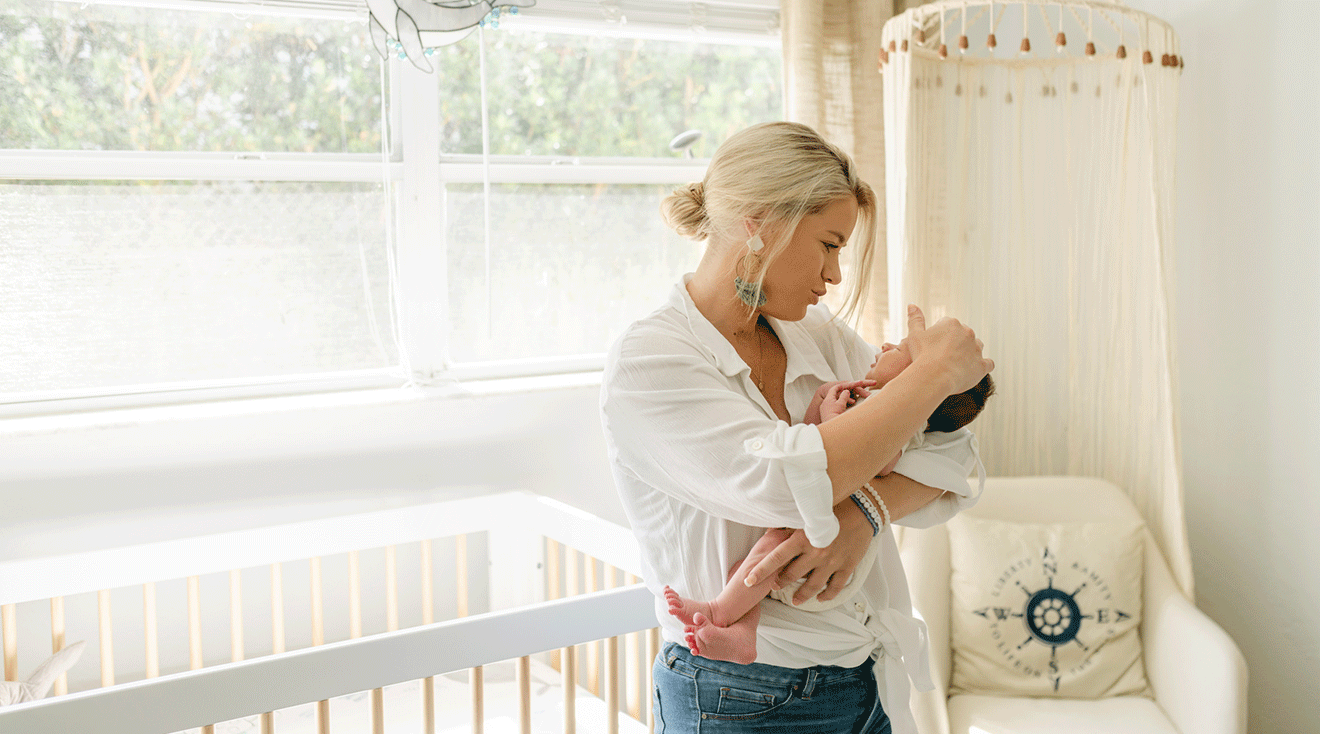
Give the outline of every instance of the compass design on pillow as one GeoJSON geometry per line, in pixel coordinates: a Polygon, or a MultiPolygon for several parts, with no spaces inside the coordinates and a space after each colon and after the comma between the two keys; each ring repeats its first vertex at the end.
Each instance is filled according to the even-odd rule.
{"type": "Polygon", "coordinates": [[[1047,676],[1056,692],[1065,676],[1079,673],[1088,667],[1094,650],[1117,633],[1116,626],[1131,618],[1131,614],[1112,605],[1113,595],[1106,580],[1082,562],[1060,564],[1057,556],[1046,546],[1038,558],[1024,558],[1011,564],[996,578],[994,596],[1004,596],[1002,603],[989,605],[971,611],[989,622],[996,648],[1014,670],[1031,677],[1047,676]],[[1045,661],[1029,649],[1037,644],[1049,647],[1049,659],[1045,661]]]}

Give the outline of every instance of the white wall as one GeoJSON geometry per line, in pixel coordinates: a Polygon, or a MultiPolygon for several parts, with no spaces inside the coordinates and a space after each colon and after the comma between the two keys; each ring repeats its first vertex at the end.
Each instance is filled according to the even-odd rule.
{"type": "Polygon", "coordinates": [[[1190,538],[1200,607],[1227,629],[1245,653],[1251,671],[1249,729],[1254,734],[1289,734],[1320,731],[1320,698],[1316,695],[1320,653],[1320,489],[1315,460],[1320,459],[1320,223],[1320,70],[1315,61],[1320,4],[1311,0],[1134,0],[1133,4],[1171,21],[1180,34],[1187,66],[1182,77],[1178,169],[1178,339],[1183,460],[1190,538]]]}

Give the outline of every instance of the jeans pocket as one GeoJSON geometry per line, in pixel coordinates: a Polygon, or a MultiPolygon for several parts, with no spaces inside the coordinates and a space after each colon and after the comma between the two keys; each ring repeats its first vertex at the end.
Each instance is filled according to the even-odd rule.
{"type": "Polygon", "coordinates": [[[776,707],[777,703],[774,695],[760,691],[753,691],[730,687],[721,687],[718,705],[715,714],[722,716],[745,716],[762,714],[776,707]]]}
{"type": "Polygon", "coordinates": [[[703,719],[742,720],[756,718],[772,712],[786,704],[794,696],[791,685],[781,682],[760,681],[708,671],[701,671],[697,676],[698,705],[703,719]]]}

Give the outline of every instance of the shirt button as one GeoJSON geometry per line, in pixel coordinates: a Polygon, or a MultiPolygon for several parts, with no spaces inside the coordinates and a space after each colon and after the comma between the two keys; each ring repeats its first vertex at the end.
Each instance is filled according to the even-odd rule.
{"type": "Polygon", "coordinates": [[[755,451],[763,449],[764,443],[760,440],[753,440],[750,445],[751,449],[755,451]]]}
{"type": "Polygon", "coordinates": [[[863,612],[865,608],[864,604],[860,602],[856,602],[854,605],[855,610],[858,612],[863,612]]]}

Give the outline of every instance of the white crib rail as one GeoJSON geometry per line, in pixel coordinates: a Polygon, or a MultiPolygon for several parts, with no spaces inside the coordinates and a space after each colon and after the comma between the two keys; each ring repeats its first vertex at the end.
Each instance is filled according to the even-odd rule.
{"type": "Polygon", "coordinates": [[[0,709],[0,734],[26,734],[94,730],[101,734],[164,734],[463,669],[655,627],[654,598],[645,587],[638,585],[397,631],[100,689],[0,709]]]}
{"type": "MultiPolygon", "coordinates": [[[[0,709],[0,733],[30,734],[94,729],[103,732],[170,732],[217,723],[260,713],[263,732],[272,731],[271,711],[318,701],[318,727],[324,732],[329,720],[328,699],[372,689],[374,730],[380,732],[381,687],[424,678],[423,695],[433,699],[432,676],[472,668],[474,730],[481,730],[481,666],[518,657],[522,672],[531,654],[561,648],[566,660],[565,691],[574,691],[574,646],[589,643],[590,687],[600,696],[596,653],[601,639],[628,634],[637,648],[638,631],[646,630],[648,654],[653,655],[657,639],[652,595],[642,586],[614,589],[616,568],[633,582],[640,573],[637,549],[629,530],[557,501],[527,492],[508,493],[61,556],[0,562],[0,610],[3,614],[6,679],[16,667],[15,605],[50,599],[52,650],[64,647],[63,597],[96,592],[101,618],[102,688],[0,709]],[[115,683],[108,589],[142,586],[147,648],[146,679],[115,683]],[[188,579],[189,652],[192,670],[161,677],[154,656],[156,582],[188,579]],[[203,575],[229,573],[232,663],[202,669],[197,580],[203,575]],[[270,566],[273,655],[244,660],[239,569],[270,566]],[[390,631],[361,638],[354,562],[360,549],[385,548],[390,631]],[[311,560],[311,647],[285,653],[281,563],[311,560]],[[320,558],[349,555],[351,639],[325,644],[321,608],[320,558]],[[421,543],[423,626],[398,631],[393,548],[415,542],[421,543]],[[435,624],[430,572],[431,541],[452,536],[456,544],[460,618],[435,624]],[[579,557],[592,580],[585,591],[597,591],[596,562],[605,563],[608,590],[557,600],[537,561],[550,562],[545,543],[554,548],[563,543],[574,576],[579,557]],[[467,617],[465,535],[484,532],[490,568],[490,614],[467,617]]],[[[605,696],[612,711],[620,710],[618,668],[612,664],[605,696]]],[[[648,699],[641,687],[645,663],[625,675],[639,688],[629,709],[638,709],[648,699]]],[[[565,693],[565,731],[572,731],[573,702],[565,693]]],[[[425,715],[433,722],[433,700],[423,699],[425,715]]],[[[618,641],[608,640],[610,654],[617,654],[618,641]]]]}

